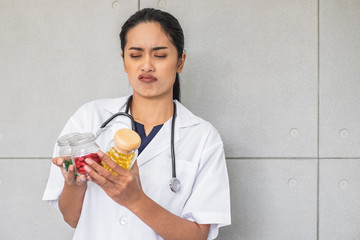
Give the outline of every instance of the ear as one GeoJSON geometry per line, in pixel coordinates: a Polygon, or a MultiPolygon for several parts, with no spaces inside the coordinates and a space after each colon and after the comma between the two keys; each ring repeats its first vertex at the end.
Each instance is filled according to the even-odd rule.
{"type": "Polygon", "coordinates": [[[183,52],[182,56],[178,61],[177,69],[177,73],[181,73],[183,69],[186,57],[186,54],[184,53],[183,52]]]}
{"type": "Polygon", "coordinates": [[[123,62],[124,71],[127,73],[127,70],[124,57],[124,53],[122,52],[121,51],[121,55],[123,62]]]}

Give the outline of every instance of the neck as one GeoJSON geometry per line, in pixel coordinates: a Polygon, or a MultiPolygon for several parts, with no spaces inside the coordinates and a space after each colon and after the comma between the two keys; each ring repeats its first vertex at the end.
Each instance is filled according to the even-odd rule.
{"type": "Polygon", "coordinates": [[[157,125],[163,124],[170,119],[173,115],[173,109],[174,111],[172,96],[166,96],[151,98],[147,98],[134,93],[132,102],[131,107],[131,114],[136,121],[146,126],[151,128],[157,125]]]}

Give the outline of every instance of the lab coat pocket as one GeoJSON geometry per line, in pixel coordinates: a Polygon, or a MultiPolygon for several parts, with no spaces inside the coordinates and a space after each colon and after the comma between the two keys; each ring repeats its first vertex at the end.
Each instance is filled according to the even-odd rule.
{"type": "Polygon", "coordinates": [[[171,191],[169,184],[172,177],[172,162],[171,157],[165,156],[161,157],[159,156],[140,167],[140,175],[142,186],[144,191],[149,197],[160,205],[176,215],[180,215],[187,200],[191,194],[193,185],[196,178],[197,165],[191,162],[176,158],[176,175],[181,184],[181,188],[179,192],[175,193],[171,191]]]}

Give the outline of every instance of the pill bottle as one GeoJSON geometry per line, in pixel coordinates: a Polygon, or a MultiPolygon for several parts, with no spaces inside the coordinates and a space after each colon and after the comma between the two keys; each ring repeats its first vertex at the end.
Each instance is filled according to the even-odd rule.
{"type": "MultiPolygon", "coordinates": [[[[114,146],[110,148],[110,149],[106,154],[117,164],[125,169],[130,170],[137,156],[138,151],[137,150],[140,145],[141,141],[140,136],[134,131],[129,129],[123,128],[125,129],[119,129],[114,135],[114,146]]],[[[116,175],[118,174],[111,170],[107,164],[103,162],[103,166],[110,171],[116,175]]]]}
{"type": "Polygon", "coordinates": [[[71,158],[71,151],[70,140],[71,138],[80,134],[80,133],[75,132],[77,133],[70,133],[62,136],[57,139],[57,144],[59,148],[58,156],[64,158],[64,161],[63,166],[66,172],[68,171],[69,166],[74,164],[71,158]]]}
{"type": "Polygon", "coordinates": [[[87,165],[85,161],[86,158],[90,158],[96,162],[100,164],[101,162],[100,158],[98,157],[97,152],[99,150],[99,146],[96,144],[94,134],[90,133],[82,133],[76,136],[75,136],[70,139],[71,153],[72,158],[76,168],[76,173],[81,174],[86,174],[86,172],[84,168],[85,165],[87,165]]]}

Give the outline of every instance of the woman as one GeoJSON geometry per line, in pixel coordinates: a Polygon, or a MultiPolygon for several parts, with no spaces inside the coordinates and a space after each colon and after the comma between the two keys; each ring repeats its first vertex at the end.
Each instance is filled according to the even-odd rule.
{"type": "MultiPolygon", "coordinates": [[[[230,211],[229,186],[222,141],[218,133],[211,124],[195,116],[179,102],[180,94],[179,74],[183,68],[186,57],[184,51],[184,38],[182,30],[176,18],[165,12],[153,9],[143,9],[131,16],[123,26],[120,36],[124,68],[133,89],[133,94],[129,107],[142,140],[138,157],[131,172],[117,165],[102,152],[97,155],[119,175],[114,175],[100,165],[90,159],[85,160],[89,165],[84,168],[88,174],[75,177],[73,165],[66,173],[62,167],[64,159],[54,157],[47,187],[43,199],[58,207],[67,223],[76,229],[74,239],[199,239],[213,239],[217,236],[219,227],[230,224],[230,211]],[[171,123],[176,105],[176,111],[174,134],[177,178],[181,180],[181,190],[175,194],[169,187],[172,166],[170,147],[171,123]]],[[[125,110],[129,97],[99,100],[84,105],[73,115],[63,129],[61,135],[73,132],[96,132],[101,124],[114,113],[125,110]]],[[[119,118],[97,141],[101,149],[107,149],[114,132],[123,124],[128,124],[126,119],[119,118]]]]}

